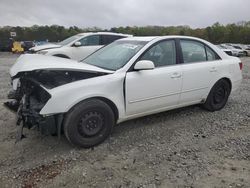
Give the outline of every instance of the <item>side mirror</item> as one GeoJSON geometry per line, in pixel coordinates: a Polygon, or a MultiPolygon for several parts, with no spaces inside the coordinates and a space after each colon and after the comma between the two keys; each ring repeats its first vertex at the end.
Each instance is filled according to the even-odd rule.
{"type": "Polygon", "coordinates": [[[137,71],[142,70],[151,70],[155,68],[155,66],[153,62],[149,60],[142,60],[140,61],[139,61],[135,64],[134,69],[135,70],[139,70],[137,71]]]}
{"type": "Polygon", "coordinates": [[[74,46],[77,47],[81,46],[81,42],[78,41],[74,43],[74,46]]]}

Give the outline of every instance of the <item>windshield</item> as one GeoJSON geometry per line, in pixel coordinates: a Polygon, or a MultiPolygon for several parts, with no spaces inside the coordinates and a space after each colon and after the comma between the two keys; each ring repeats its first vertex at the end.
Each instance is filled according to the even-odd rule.
{"type": "Polygon", "coordinates": [[[123,40],[119,41],[116,41],[105,47],[96,52],[85,59],[82,62],[99,67],[104,69],[113,70],[117,70],[124,66],[147,42],[143,41],[138,41],[123,40]]]}
{"type": "Polygon", "coordinates": [[[76,35],[72,36],[58,43],[58,44],[63,46],[68,44],[81,37],[81,35],[76,35]]]}

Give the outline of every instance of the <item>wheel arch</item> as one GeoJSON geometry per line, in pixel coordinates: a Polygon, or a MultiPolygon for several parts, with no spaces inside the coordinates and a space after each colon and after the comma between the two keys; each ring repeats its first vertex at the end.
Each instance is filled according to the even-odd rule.
{"type": "Polygon", "coordinates": [[[100,100],[104,102],[111,108],[113,112],[115,117],[115,121],[117,121],[119,118],[119,111],[115,103],[111,100],[105,97],[97,96],[95,97],[93,97],[87,98],[83,100],[82,100],[74,105],[74,106],[71,107],[68,112],[77,105],[78,105],[83,102],[86,101],[96,99],[100,100]]]}
{"type": "Polygon", "coordinates": [[[223,77],[222,77],[214,82],[209,89],[207,94],[206,94],[202,100],[202,102],[205,102],[206,101],[208,96],[215,84],[221,80],[225,80],[229,83],[230,87],[230,93],[232,89],[232,80],[231,82],[230,78],[229,78],[225,76],[223,77]]]}
{"type": "Polygon", "coordinates": [[[220,110],[226,105],[227,101],[232,89],[232,84],[231,80],[227,77],[223,77],[219,79],[213,84],[213,85],[210,90],[205,100],[202,101],[202,104],[203,108],[204,108],[209,111],[213,112],[219,110],[220,110]],[[230,90],[228,94],[224,94],[224,99],[223,97],[222,101],[221,101],[216,104],[212,102],[214,101],[210,101],[215,99],[213,99],[213,94],[212,92],[212,96],[210,95],[212,91],[213,92],[214,92],[213,88],[215,87],[217,83],[222,82],[220,81],[227,82],[229,86],[229,88],[230,90]]]}
{"type": "Polygon", "coordinates": [[[216,83],[220,80],[225,80],[229,83],[230,87],[230,92],[232,89],[232,82],[228,77],[224,77],[220,79],[216,82],[216,83]]]}
{"type": "Polygon", "coordinates": [[[109,99],[108,99],[104,97],[95,97],[91,99],[98,99],[108,104],[111,108],[114,113],[115,117],[116,122],[117,121],[119,117],[119,112],[117,107],[114,102],[109,99]]]}

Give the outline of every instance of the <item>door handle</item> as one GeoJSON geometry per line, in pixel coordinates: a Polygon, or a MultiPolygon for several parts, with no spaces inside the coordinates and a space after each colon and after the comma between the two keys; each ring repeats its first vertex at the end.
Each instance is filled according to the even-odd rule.
{"type": "Polygon", "coordinates": [[[217,68],[216,67],[212,67],[210,70],[210,72],[217,72],[217,68]]]}
{"type": "Polygon", "coordinates": [[[177,72],[176,72],[172,74],[171,77],[172,78],[180,78],[181,76],[181,74],[177,72]]]}

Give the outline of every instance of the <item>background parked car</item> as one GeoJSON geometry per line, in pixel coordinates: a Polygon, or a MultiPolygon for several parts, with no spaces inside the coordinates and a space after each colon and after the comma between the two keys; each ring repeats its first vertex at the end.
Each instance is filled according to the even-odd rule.
{"type": "Polygon", "coordinates": [[[225,47],[227,49],[231,50],[233,55],[233,56],[240,57],[245,55],[243,50],[239,49],[237,49],[234,47],[227,44],[221,44],[221,46],[225,47]]]}
{"type": "Polygon", "coordinates": [[[22,48],[25,50],[23,51],[27,51],[31,48],[35,46],[35,43],[32,41],[23,41],[21,42],[22,48]]]}
{"type": "Polygon", "coordinates": [[[247,46],[240,44],[232,44],[234,45],[231,45],[237,49],[243,50],[245,56],[249,56],[250,54],[250,50],[247,46]]]}
{"type": "Polygon", "coordinates": [[[111,43],[114,41],[122,38],[131,37],[131,35],[127,35],[123,34],[107,32],[94,32],[92,33],[82,33],[68,38],[63,41],[56,44],[52,44],[52,43],[44,45],[34,47],[30,49],[31,54],[32,53],[36,53],[46,55],[54,56],[71,59],[78,60],[78,61],[83,59],[97,50],[103,46],[111,43]]]}
{"type": "Polygon", "coordinates": [[[44,45],[50,43],[47,41],[34,41],[35,46],[37,46],[44,45]]]}
{"type": "Polygon", "coordinates": [[[233,54],[232,50],[228,49],[225,47],[221,45],[215,45],[227,54],[231,56],[233,56],[233,54]]]}

